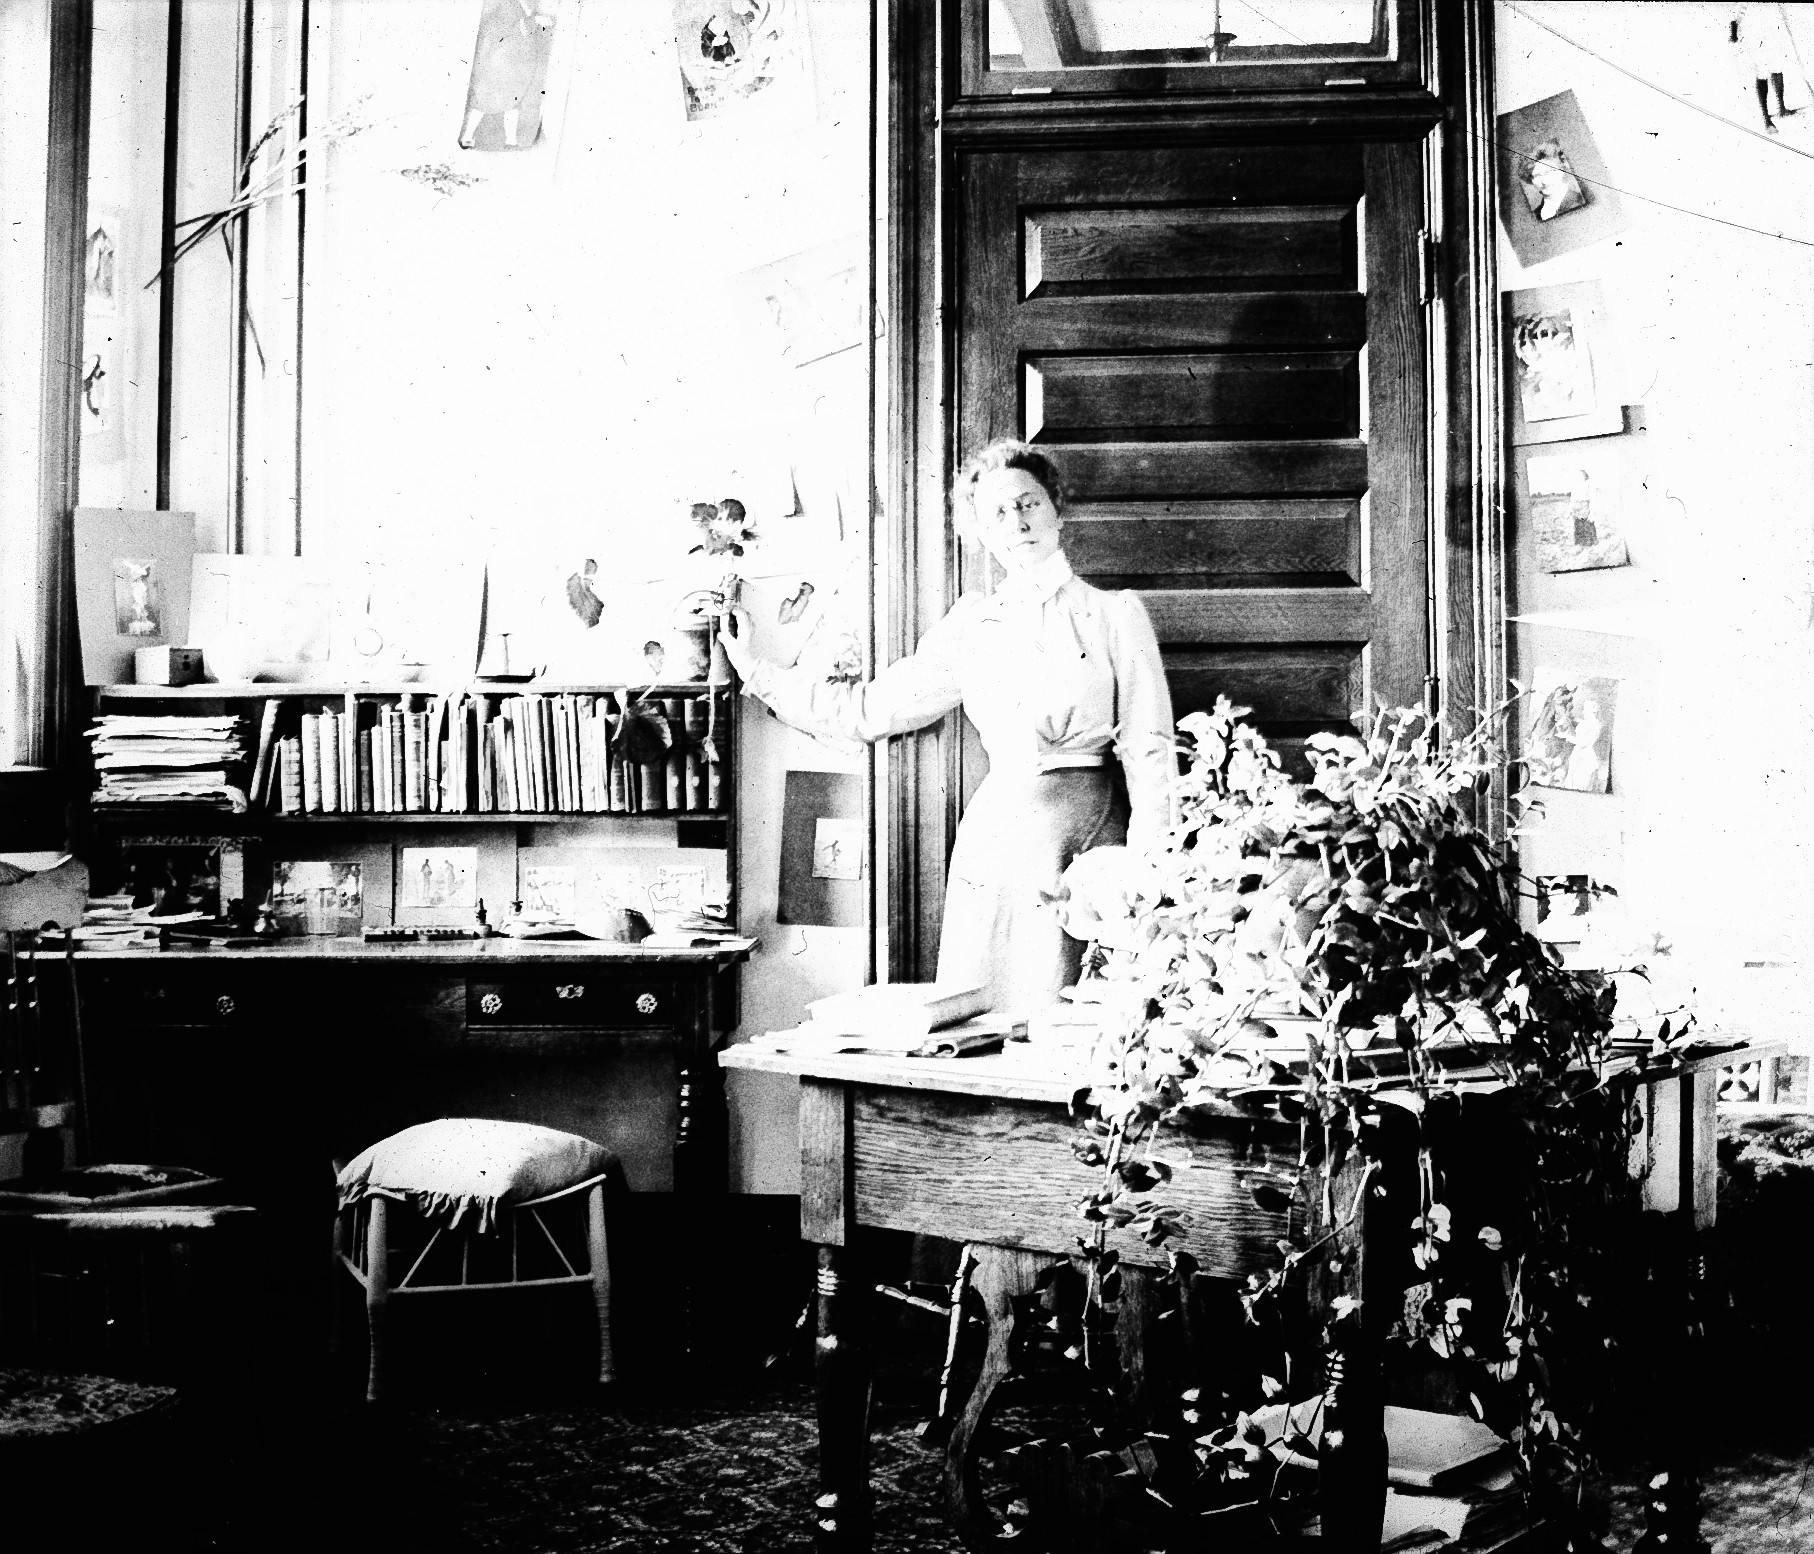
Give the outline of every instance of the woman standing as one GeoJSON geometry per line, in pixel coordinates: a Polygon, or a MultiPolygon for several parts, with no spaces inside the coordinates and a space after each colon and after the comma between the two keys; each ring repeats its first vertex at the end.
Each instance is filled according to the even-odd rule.
{"type": "Polygon", "coordinates": [[[922,639],[917,650],[862,685],[829,684],[801,670],[782,670],[751,653],[747,616],[739,611],[722,641],[746,688],[791,725],[812,733],[874,741],[924,727],[961,705],[981,735],[991,767],[960,822],[950,863],[938,961],[939,981],[990,987],[994,1009],[1023,1017],[1046,1007],[1077,977],[1082,944],[1066,936],[1046,901],[1072,857],[1096,845],[1156,845],[1167,822],[1168,788],[1176,772],[1171,704],[1155,634],[1136,595],[1098,589],[1074,576],[1061,545],[1062,493],[1057,471],[1042,450],[1002,440],[985,447],[958,472],[952,503],[960,532],[980,540],[1007,573],[994,593],[965,595],[922,639]]]}

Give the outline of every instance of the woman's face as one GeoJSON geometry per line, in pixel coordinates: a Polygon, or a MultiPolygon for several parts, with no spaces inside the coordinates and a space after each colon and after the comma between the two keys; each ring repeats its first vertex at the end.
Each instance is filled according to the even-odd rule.
{"type": "Polygon", "coordinates": [[[1043,562],[1059,550],[1062,521],[1049,495],[1036,477],[1023,469],[1003,468],[985,472],[972,487],[971,495],[977,527],[986,549],[1011,573],[1027,570],[1043,562]]]}

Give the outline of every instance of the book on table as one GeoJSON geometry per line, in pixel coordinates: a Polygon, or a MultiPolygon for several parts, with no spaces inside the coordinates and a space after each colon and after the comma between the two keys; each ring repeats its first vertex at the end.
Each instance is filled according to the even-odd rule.
{"type": "Polygon", "coordinates": [[[989,995],[984,987],[935,982],[931,983],[880,983],[815,1000],[806,1005],[811,1025],[841,1034],[921,1039],[933,1032],[989,1012],[989,995]]]}
{"type": "Polygon", "coordinates": [[[834,1023],[823,1024],[812,1019],[790,1030],[774,1031],[752,1038],[750,1045],[763,1050],[814,1053],[866,1053],[922,1057],[956,1057],[995,1051],[1016,1031],[1016,1023],[1010,1016],[982,1015],[944,1026],[934,1032],[847,1032],[834,1023]]]}

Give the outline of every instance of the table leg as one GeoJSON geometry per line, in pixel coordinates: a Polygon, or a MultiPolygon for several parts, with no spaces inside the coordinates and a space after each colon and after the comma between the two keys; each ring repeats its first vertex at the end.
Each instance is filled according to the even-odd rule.
{"type": "Polygon", "coordinates": [[[818,1249],[815,1375],[820,1453],[820,1491],[815,1500],[815,1547],[823,1554],[862,1554],[871,1547],[872,1507],[869,1480],[869,1414],[872,1384],[867,1291],[857,1255],[849,1248],[821,1244],[818,1249]]]}

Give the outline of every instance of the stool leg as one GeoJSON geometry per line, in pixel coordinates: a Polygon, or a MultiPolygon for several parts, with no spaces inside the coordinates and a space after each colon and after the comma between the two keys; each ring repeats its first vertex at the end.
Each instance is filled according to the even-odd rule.
{"type": "Polygon", "coordinates": [[[610,1317],[611,1282],[607,1241],[603,1183],[595,1183],[587,1193],[588,1239],[592,1283],[599,1331],[599,1382],[608,1385],[616,1379],[610,1317]]]}
{"type": "Polygon", "coordinates": [[[372,1404],[381,1400],[384,1373],[383,1347],[388,1317],[390,1289],[388,1253],[388,1200],[381,1196],[373,1196],[368,1200],[369,1210],[366,1247],[366,1300],[369,1342],[367,1401],[372,1404]]]}

